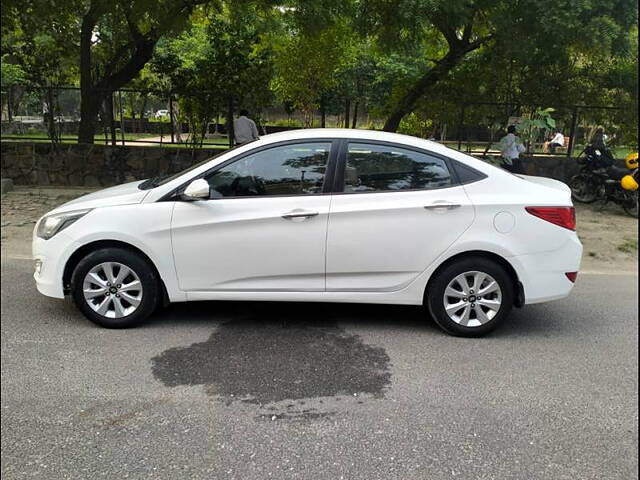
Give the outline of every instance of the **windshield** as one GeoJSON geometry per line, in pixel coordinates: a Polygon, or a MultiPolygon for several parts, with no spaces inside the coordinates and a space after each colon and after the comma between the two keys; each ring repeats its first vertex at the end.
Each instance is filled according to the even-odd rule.
{"type": "Polygon", "coordinates": [[[166,174],[162,174],[146,180],[137,187],[142,190],[148,190],[166,184],[183,175],[226,153],[238,147],[234,147],[231,149],[227,149],[219,153],[194,164],[187,168],[172,175],[166,174]]]}

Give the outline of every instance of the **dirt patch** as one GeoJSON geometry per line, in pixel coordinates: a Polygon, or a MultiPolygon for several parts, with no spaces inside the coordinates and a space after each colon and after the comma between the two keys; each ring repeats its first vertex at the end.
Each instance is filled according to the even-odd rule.
{"type": "Polygon", "coordinates": [[[597,206],[587,205],[577,205],[577,231],[584,248],[581,270],[585,272],[606,272],[610,273],[637,272],[638,264],[638,220],[626,215],[619,207],[613,206],[601,209],[597,206]]]}

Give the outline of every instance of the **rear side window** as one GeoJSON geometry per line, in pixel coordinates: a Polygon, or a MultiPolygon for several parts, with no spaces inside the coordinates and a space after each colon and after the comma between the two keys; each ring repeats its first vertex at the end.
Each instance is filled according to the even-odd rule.
{"type": "Polygon", "coordinates": [[[485,174],[480,172],[469,166],[459,162],[452,160],[451,163],[453,167],[457,174],[459,182],[462,184],[466,184],[481,180],[488,177],[485,174]]]}
{"type": "Polygon", "coordinates": [[[348,147],[344,177],[344,192],[349,193],[396,191],[440,188],[450,186],[453,182],[447,164],[441,159],[427,154],[393,146],[349,142],[348,147]]]}

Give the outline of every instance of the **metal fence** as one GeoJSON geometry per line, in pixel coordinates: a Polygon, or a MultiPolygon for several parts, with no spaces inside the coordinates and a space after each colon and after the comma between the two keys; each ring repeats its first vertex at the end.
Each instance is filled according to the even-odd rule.
{"type": "MultiPolygon", "coordinates": [[[[94,142],[115,145],[189,145],[196,146],[191,132],[189,119],[179,111],[179,100],[184,97],[172,92],[164,92],[148,90],[121,89],[111,94],[107,95],[98,112],[94,142]]],[[[2,140],[17,140],[66,142],[77,141],[80,122],[80,89],[76,87],[30,87],[14,85],[2,88],[2,140]]],[[[207,124],[207,131],[202,134],[197,146],[217,146],[224,147],[228,144],[225,127],[214,120],[207,124]]]]}
{"type": "MultiPolygon", "coordinates": [[[[230,98],[219,92],[204,92],[192,93],[130,89],[120,89],[106,97],[100,108],[94,142],[112,145],[182,146],[216,148],[227,148],[230,144],[226,121],[238,108],[230,98]]],[[[78,87],[54,86],[40,87],[11,85],[2,87],[2,141],[21,141],[77,142],[80,122],[80,91],[78,87]]],[[[490,155],[497,153],[496,144],[504,134],[507,125],[534,112],[537,105],[529,105],[489,102],[466,102],[439,106],[427,122],[417,127],[408,122],[401,124],[401,132],[435,140],[467,153],[490,155]]],[[[550,131],[540,131],[527,142],[528,155],[545,155],[550,154],[571,156],[587,143],[596,125],[603,125],[613,140],[625,141],[619,134],[621,122],[626,121],[621,108],[609,106],[565,105],[542,105],[556,109],[552,115],[565,138],[565,144],[553,152],[546,151],[544,146],[550,131]]],[[[304,116],[279,103],[265,108],[253,108],[252,113],[262,134],[303,127],[304,116]]],[[[313,112],[313,126],[352,127],[378,129],[383,127],[383,119],[372,116],[365,105],[360,105],[356,124],[354,113],[342,112],[313,112]]],[[[637,111],[634,124],[632,128],[637,130],[637,111]]]]}
{"type": "MultiPolygon", "coordinates": [[[[202,91],[197,93],[145,90],[124,88],[107,95],[100,108],[94,142],[115,145],[157,145],[225,148],[230,145],[227,125],[229,120],[243,105],[223,93],[202,91]]],[[[65,142],[77,141],[80,121],[80,91],[78,87],[58,86],[36,87],[38,86],[2,86],[2,139],[10,142],[19,140],[65,142]]],[[[282,104],[276,104],[259,108],[248,105],[262,135],[290,129],[302,128],[306,117],[300,112],[295,111],[282,104]]],[[[318,111],[312,117],[314,126],[342,127],[346,122],[351,126],[356,124],[354,116],[327,113],[323,115],[318,111]]],[[[367,109],[360,106],[358,118],[362,127],[371,127],[371,121],[367,109]]]]}

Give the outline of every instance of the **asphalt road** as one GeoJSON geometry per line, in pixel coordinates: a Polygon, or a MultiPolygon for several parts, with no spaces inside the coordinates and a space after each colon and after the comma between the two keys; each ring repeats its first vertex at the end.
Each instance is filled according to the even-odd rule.
{"type": "Polygon", "coordinates": [[[90,325],[69,303],[40,297],[32,283],[30,261],[2,260],[2,478],[77,478],[339,479],[630,479],[638,477],[638,342],[637,276],[582,275],[570,299],[515,311],[499,331],[483,339],[458,339],[443,334],[415,308],[347,305],[207,303],[172,306],[143,327],[126,331],[108,331],[90,325]]]}

